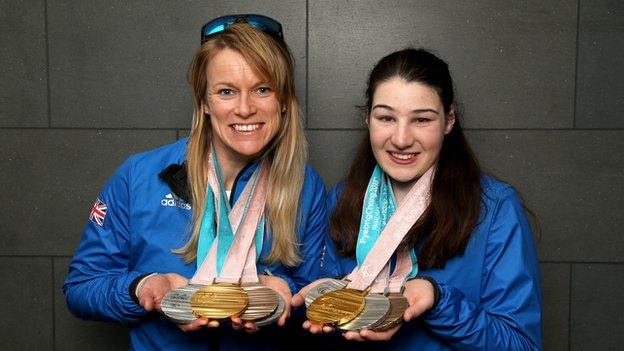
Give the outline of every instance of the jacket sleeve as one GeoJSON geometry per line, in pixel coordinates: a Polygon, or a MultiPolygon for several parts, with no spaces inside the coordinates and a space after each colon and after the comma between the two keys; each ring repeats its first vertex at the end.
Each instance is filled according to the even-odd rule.
{"type": "Polygon", "coordinates": [[[70,264],[68,276],[63,287],[63,291],[70,311],[78,317],[84,319],[129,322],[136,322],[146,311],[132,300],[129,294],[129,287],[133,280],[145,272],[133,271],[129,269],[131,242],[130,215],[129,211],[130,203],[130,175],[131,161],[126,161],[114,174],[100,194],[98,198],[106,207],[102,225],[93,219],[88,221],[77,250],[70,264]]]}
{"type": "Polygon", "coordinates": [[[324,183],[320,177],[314,170],[307,165],[305,179],[300,200],[300,207],[298,223],[298,229],[299,249],[301,262],[298,266],[288,269],[279,269],[277,266],[273,273],[283,278],[288,282],[293,294],[303,287],[321,277],[320,267],[320,263],[323,246],[323,240],[326,229],[326,195],[324,183]]]}
{"type": "Polygon", "coordinates": [[[439,283],[440,299],[436,307],[422,317],[432,333],[440,337],[455,348],[463,350],[532,350],[541,349],[541,292],[539,270],[536,251],[531,231],[522,205],[513,189],[506,188],[496,202],[487,240],[484,265],[482,273],[480,301],[471,301],[458,289],[443,283],[439,283]]]}

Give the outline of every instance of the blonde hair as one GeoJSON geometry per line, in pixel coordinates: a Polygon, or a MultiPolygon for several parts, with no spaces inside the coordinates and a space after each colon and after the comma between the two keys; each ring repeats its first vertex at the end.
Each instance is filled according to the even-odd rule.
{"type": "Polygon", "coordinates": [[[275,92],[280,105],[285,107],[278,133],[265,149],[264,153],[271,161],[266,207],[265,211],[272,234],[273,242],[270,254],[266,260],[270,262],[280,262],[286,266],[295,266],[301,262],[297,237],[298,203],[304,179],[307,154],[307,146],[300,114],[300,107],[296,99],[293,79],[294,73],[294,59],[285,43],[280,43],[265,33],[246,24],[238,23],[208,39],[196,52],[188,71],[188,78],[193,90],[194,110],[193,122],[187,149],[187,171],[193,206],[192,234],[186,244],[173,252],[182,254],[187,262],[195,260],[199,234],[205,206],[207,187],[206,179],[208,154],[211,142],[211,129],[209,117],[204,114],[203,106],[207,98],[207,67],[212,58],[221,50],[227,48],[235,50],[241,53],[253,70],[267,82],[275,92]]]}

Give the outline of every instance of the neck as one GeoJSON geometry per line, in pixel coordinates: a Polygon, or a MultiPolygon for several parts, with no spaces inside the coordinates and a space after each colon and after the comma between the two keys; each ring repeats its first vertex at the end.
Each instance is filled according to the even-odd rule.
{"type": "Polygon", "coordinates": [[[409,192],[417,180],[416,180],[412,182],[403,183],[395,181],[396,180],[391,180],[391,183],[394,196],[398,206],[409,192]]]}
{"type": "Polygon", "coordinates": [[[215,145],[215,153],[218,160],[221,171],[222,177],[223,185],[226,190],[231,190],[234,184],[235,179],[239,173],[243,168],[250,160],[244,159],[231,154],[223,150],[215,145]]]}

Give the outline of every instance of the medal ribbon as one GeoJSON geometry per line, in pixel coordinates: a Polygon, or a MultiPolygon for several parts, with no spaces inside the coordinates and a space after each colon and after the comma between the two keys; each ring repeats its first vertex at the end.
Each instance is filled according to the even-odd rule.
{"type": "Polygon", "coordinates": [[[364,200],[360,229],[356,251],[357,266],[346,278],[351,281],[347,287],[362,291],[372,285],[371,291],[384,293],[388,287],[392,292],[398,292],[408,278],[415,276],[418,270],[416,256],[412,250],[398,252],[396,267],[391,277],[389,277],[390,265],[390,259],[407,233],[425,211],[430,201],[430,189],[434,171],[434,166],[425,172],[410,190],[396,210],[390,182],[387,175],[377,165],[371,177],[364,200]]]}
{"type": "Polygon", "coordinates": [[[262,160],[252,175],[235,205],[231,209],[223,186],[221,172],[215,152],[212,146],[208,162],[208,185],[205,210],[200,229],[197,253],[197,261],[198,269],[191,281],[192,284],[212,284],[213,281],[234,283],[243,282],[257,282],[255,240],[261,243],[264,229],[264,212],[268,182],[269,166],[267,160],[262,160]]]}

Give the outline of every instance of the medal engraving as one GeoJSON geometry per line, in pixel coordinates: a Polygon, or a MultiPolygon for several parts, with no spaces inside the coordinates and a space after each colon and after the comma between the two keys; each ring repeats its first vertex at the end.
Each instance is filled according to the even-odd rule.
{"type": "Polygon", "coordinates": [[[222,319],[239,315],[244,311],[248,304],[248,294],[240,287],[232,284],[220,283],[204,286],[192,296],[190,304],[194,314],[198,317],[206,320],[217,319],[222,319]]]}
{"type": "Polygon", "coordinates": [[[346,323],[352,320],[361,313],[365,306],[365,302],[364,293],[354,289],[345,288],[340,290],[330,292],[321,296],[313,301],[307,309],[307,316],[310,321],[315,324],[320,325],[338,326],[346,323]]]}
{"type": "Polygon", "coordinates": [[[317,285],[308,292],[305,299],[305,304],[307,308],[316,298],[317,298],[329,292],[338,290],[342,289],[346,286],[348,282],[344,280],[331,279],[317,285]]]}
{"type": "Polygon", "coordinates": [[[190,303],[190,301],[194,293],[202,287],[201,285],[194,285],[190,284],[171,291],[164,296],[161,302],[161,309],[167,318],[178,324],[187,324],[196,320],[197,318],[193,313],[190,303]]]}

